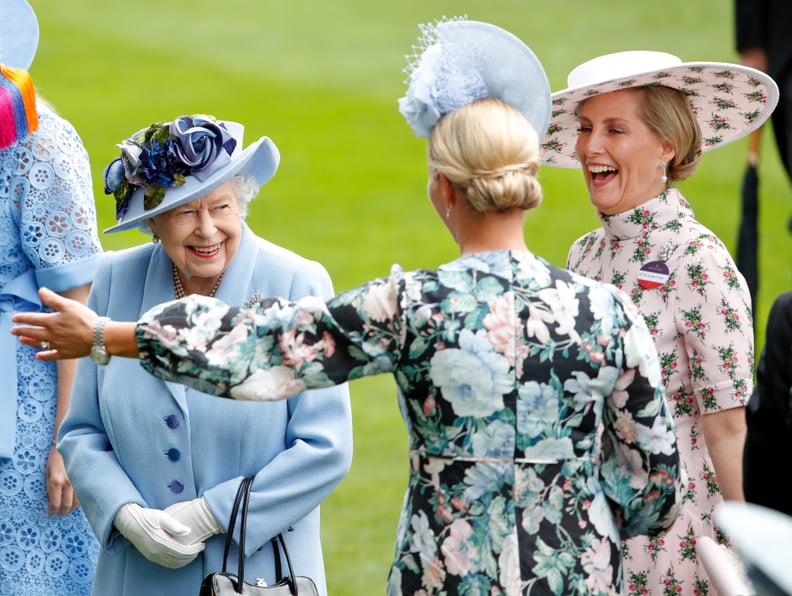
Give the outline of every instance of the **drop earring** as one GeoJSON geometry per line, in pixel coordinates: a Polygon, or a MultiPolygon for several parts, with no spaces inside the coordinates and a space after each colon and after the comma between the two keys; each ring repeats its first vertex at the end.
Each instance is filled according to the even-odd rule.
{"type": "Polygon", "coordinates": [[[668,178],[667,175],[667,164],[665,161],[661,161],[661,170],[662,172],[661,179],[664,185],[667,185],[668,178]]]}
{"type": "Polygon", "coordinates": [[[445,215],[446,219],[448,219],[450,218],[451,210],[451,205],[447,205],[446,208],[445,215]]]}

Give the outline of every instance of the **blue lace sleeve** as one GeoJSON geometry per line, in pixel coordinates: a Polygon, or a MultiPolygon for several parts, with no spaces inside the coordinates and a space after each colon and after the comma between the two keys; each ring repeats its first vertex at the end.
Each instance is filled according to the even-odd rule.
{"type": "Polygon", "coordinates": [[[97,259],[102,250],[98,236],[90,166],[87,153],[78,134],[69,122],[47,111],[41,110],[39,130],[16,145],[16,170],[13,174],[12,194],[19,211],[19,237],[0,240],[2,244],[19,243],[19,246],[5,246],[15,251],[21,250],[35,269],[39,283],[57,291],[91,282],[97,259]]]}

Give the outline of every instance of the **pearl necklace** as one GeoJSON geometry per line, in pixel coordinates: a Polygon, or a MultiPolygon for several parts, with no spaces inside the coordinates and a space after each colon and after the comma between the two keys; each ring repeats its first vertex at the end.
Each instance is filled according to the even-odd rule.
{"type": "MultiPolygon", "coordinates": [[[[185,297],[185,292],[175,264],[173,264],[172,271],[174,290],[176,299],[180,299],[185,297]]],[[[223,278],[224,272],[223,270],[217,280],[217,281],[208,296],[213,298],[223,278]]]]}

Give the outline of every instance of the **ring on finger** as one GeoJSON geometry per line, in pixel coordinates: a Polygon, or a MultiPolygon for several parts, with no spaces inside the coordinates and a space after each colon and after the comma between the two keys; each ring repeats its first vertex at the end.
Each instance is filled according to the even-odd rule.
{"type": "Polygon", "coordinates": [[[46,351],[51,349],[51,345],[49,341],[45,340],[42,340],[41,343],[41,349],[46,351]]]}

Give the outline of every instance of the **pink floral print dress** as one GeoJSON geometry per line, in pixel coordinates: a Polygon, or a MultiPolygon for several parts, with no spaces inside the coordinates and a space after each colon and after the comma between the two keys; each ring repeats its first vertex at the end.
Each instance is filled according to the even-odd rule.
{"type": "Polygon", "coordinates": [[[570,249],[567,265],[571,270],[596,280],[612,283],[628,294],[644,316],[659,355],[667,398],[677,429],[680,454],[688,475],[681,516],[667,532],[650,539],[640,535],[625,541],[625,594],[675,594],[702,595],[715,593],[696,557],[695,542],[699,535],[716,536],[711,513],[722,499],[701,424],[702,415],[744,405],[752,391],[754,345],[750,297],[747,287],[725,246],[713,233],[695,219],[689,204],[677,189],[671,188],[660,196],[628,212],[612,216],[601,215],[602,227],[583,236],[570,249]]]}

